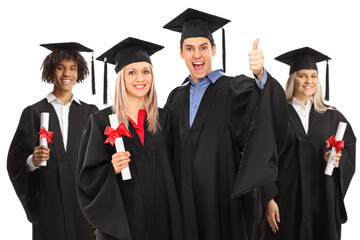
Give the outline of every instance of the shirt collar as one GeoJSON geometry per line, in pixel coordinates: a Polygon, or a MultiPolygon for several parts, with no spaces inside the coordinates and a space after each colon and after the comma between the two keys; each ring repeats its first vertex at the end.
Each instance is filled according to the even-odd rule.
{"type": "Polygon", "coordinates": [[[313,102],[313,98],[311,97],[307,102],[304,106],[304,104],[302,102],[298,101],[294,96],[292,100],[292,105],[296,105],[305,107],[307,106],[311,106],[313,102]]]}
{"type": "Polygon", "coordinates": [[[132,124],[134,128],[134,129],[138,129],[139,130],[144,131],[144,125],[146,114],[146,110],[144,109],[139,109],[138,114],[137,124],[129,117],[128,117],[132,124]]]}
{"type": "MultiPolygon", "coordinates": [[[[46,97],[46,98],[48,102],[49,103],[56,100],[57,99],[58,99],[51,91],[46,97]]],[[[71,98],[70,103],[74,100],[76,102],[80,105],[81,105],[81,103],[79,99],[73,94],[72,96],[72,100],[71,98]]]]}
{"type": "MultiPolygon", "coordinates": [[[[205,79],[205,78],[210,80],[213,84],[223,75],[224,75],[224,73],[222,69],[218,69],[218,70],[213,71],[200,80],[199,82],[204,79],[205,79]]],[[[188,82],[193,83],[192,79],[191,81],[191,77],[190,75],[183,81],[182,85],[186,84],[188,82]]]]}

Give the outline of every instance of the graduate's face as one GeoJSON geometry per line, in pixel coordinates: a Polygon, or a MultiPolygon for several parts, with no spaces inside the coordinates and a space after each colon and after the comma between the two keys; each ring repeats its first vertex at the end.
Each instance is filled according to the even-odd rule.
{"type": "Polygon", "coordinates": [[[63,92],[71,91],[73,86],[74,86],[78,77],[77,65],[75,61],[74,60],[70,60],[62,59],[56,66],[54,72],[54,88],[63,92]]]}
{"type": "Polygon", "coordinates": [[[187,66],[190,72],[191,79],[196,83],[203,78],[208,74],[212,72],[211,62],[213,57],[216,53],[216,46],[214,43],[213,47],[208,39],[203,37],[195,37],[193,38],[188,38],[183,41],[182,47],[180,47],[180,55],[182,59],[184,59],[187,66]]]}
{"type": "Polygon", "coordinates": [[[295,75],[294,92],[294,97],[300,101],[303,100],[307,101],[309,99],[314,95],[317,89],[318,85],[318,72],[315,70],[301,69],[303,70],[298,70],[296,76],[295,75]]]}
{"type": "Polygon", "coordinates": [[[149,91],[151,87],[152,81],[152,73],[150,64],[146,62],[135,62],[137,63],[132,63],[124,67],[124,74],[125,86],[128,98],[133,98],[144,99],[146,95],[149,91]]]}

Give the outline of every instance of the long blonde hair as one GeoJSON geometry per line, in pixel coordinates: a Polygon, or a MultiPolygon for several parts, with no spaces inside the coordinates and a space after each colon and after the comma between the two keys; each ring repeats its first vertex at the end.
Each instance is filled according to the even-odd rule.
{"type": "MultiPolygon", "coordinates": [[[[115,90],[114,103],[112,109],[114,114],[116,112],[119,122],[120,123],[124,123],[128,129],[128,118],[126,109],[128,100],[127,95],[125,84],[124,73],[124,67],[118,72],[115,86],[115,90]]],[[[153,69],[150,63],[150,69],[152,76],[152,81],[150,89],[148,93],[145,97],[144,106],[147,113],[147,120],[148,126],[147,130],[152,133],[156,133],[159,129],[158,118],[158,109],[157,96],[154,81],[153,69]]]]}
{"type": "MultiPolygon", "coordinates": [[[[327,106],[325,105],[324,98],[321,85],[319,80],[317,87],[317,89],[313,96],[312,95],[315,111],[319,113],[323,113],[327,111],[328,110],[334,110],[336,109],[332,106],[327,106]]],[[[297,75],[297,71],[296,71],[290,75],[287,81],[285,88],[286,98],[289,104],[292,100],[294,95],[295,85],[295,79],[297,75]]]]}

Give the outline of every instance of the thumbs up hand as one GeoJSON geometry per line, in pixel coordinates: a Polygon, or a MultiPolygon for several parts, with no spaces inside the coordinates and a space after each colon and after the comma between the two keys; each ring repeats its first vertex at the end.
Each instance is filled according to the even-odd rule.
{"type": "Polygon", "coordinates": [[[259,48],[258,47],[259,39],[257,39],[253,42],[253,46],[252,51],[249,52],[249,61],[250,69],[257,78],[260,82],[261,80],[264,72],[263,69],[263,61],[264,57],[262,51],[257,49],[259,48]]]}

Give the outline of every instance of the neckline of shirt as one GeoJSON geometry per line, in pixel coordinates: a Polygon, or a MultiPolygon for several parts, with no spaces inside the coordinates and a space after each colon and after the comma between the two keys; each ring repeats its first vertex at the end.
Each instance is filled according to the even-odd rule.
{"type": "Polygon", "coordinates": [[[203,78],[199,80],[197,84],[196,84],[191,80],[191,76],[190,75],[186,78],[182,84],[183,85],[187,83],[188,82],[194,86],[202,82],[206,82],[201,80],[207,79],[211,81],[213,83],[215,83],[220,77],[224,75],[224,73],[222,69],[218,69],[214,71],[213,71],[207,75],[203,78]]]}
{"type": "Polygon", "coordinates": [[[294,107],[294,105],[305,107],[311,106],[313,102],[313,98],[311,97],[307,102],[305,105],[301,102],[299,101],[294,97],[293,96],[291,103],[294,107]]]}
{"type": "Polygon", "coordinates": [[[79,99],[73,94],[71,99],[70,102],[64,105],[51,91],[46,97],[46,98],[49,104],[50,103],[53,101],[57,100],[58,105],[59,104],[63,104],[61,105],[65,106],[72,103],[72,101],[74,101],[78,103],[80,106],[81,104],[81,103],[79,99]]]}

